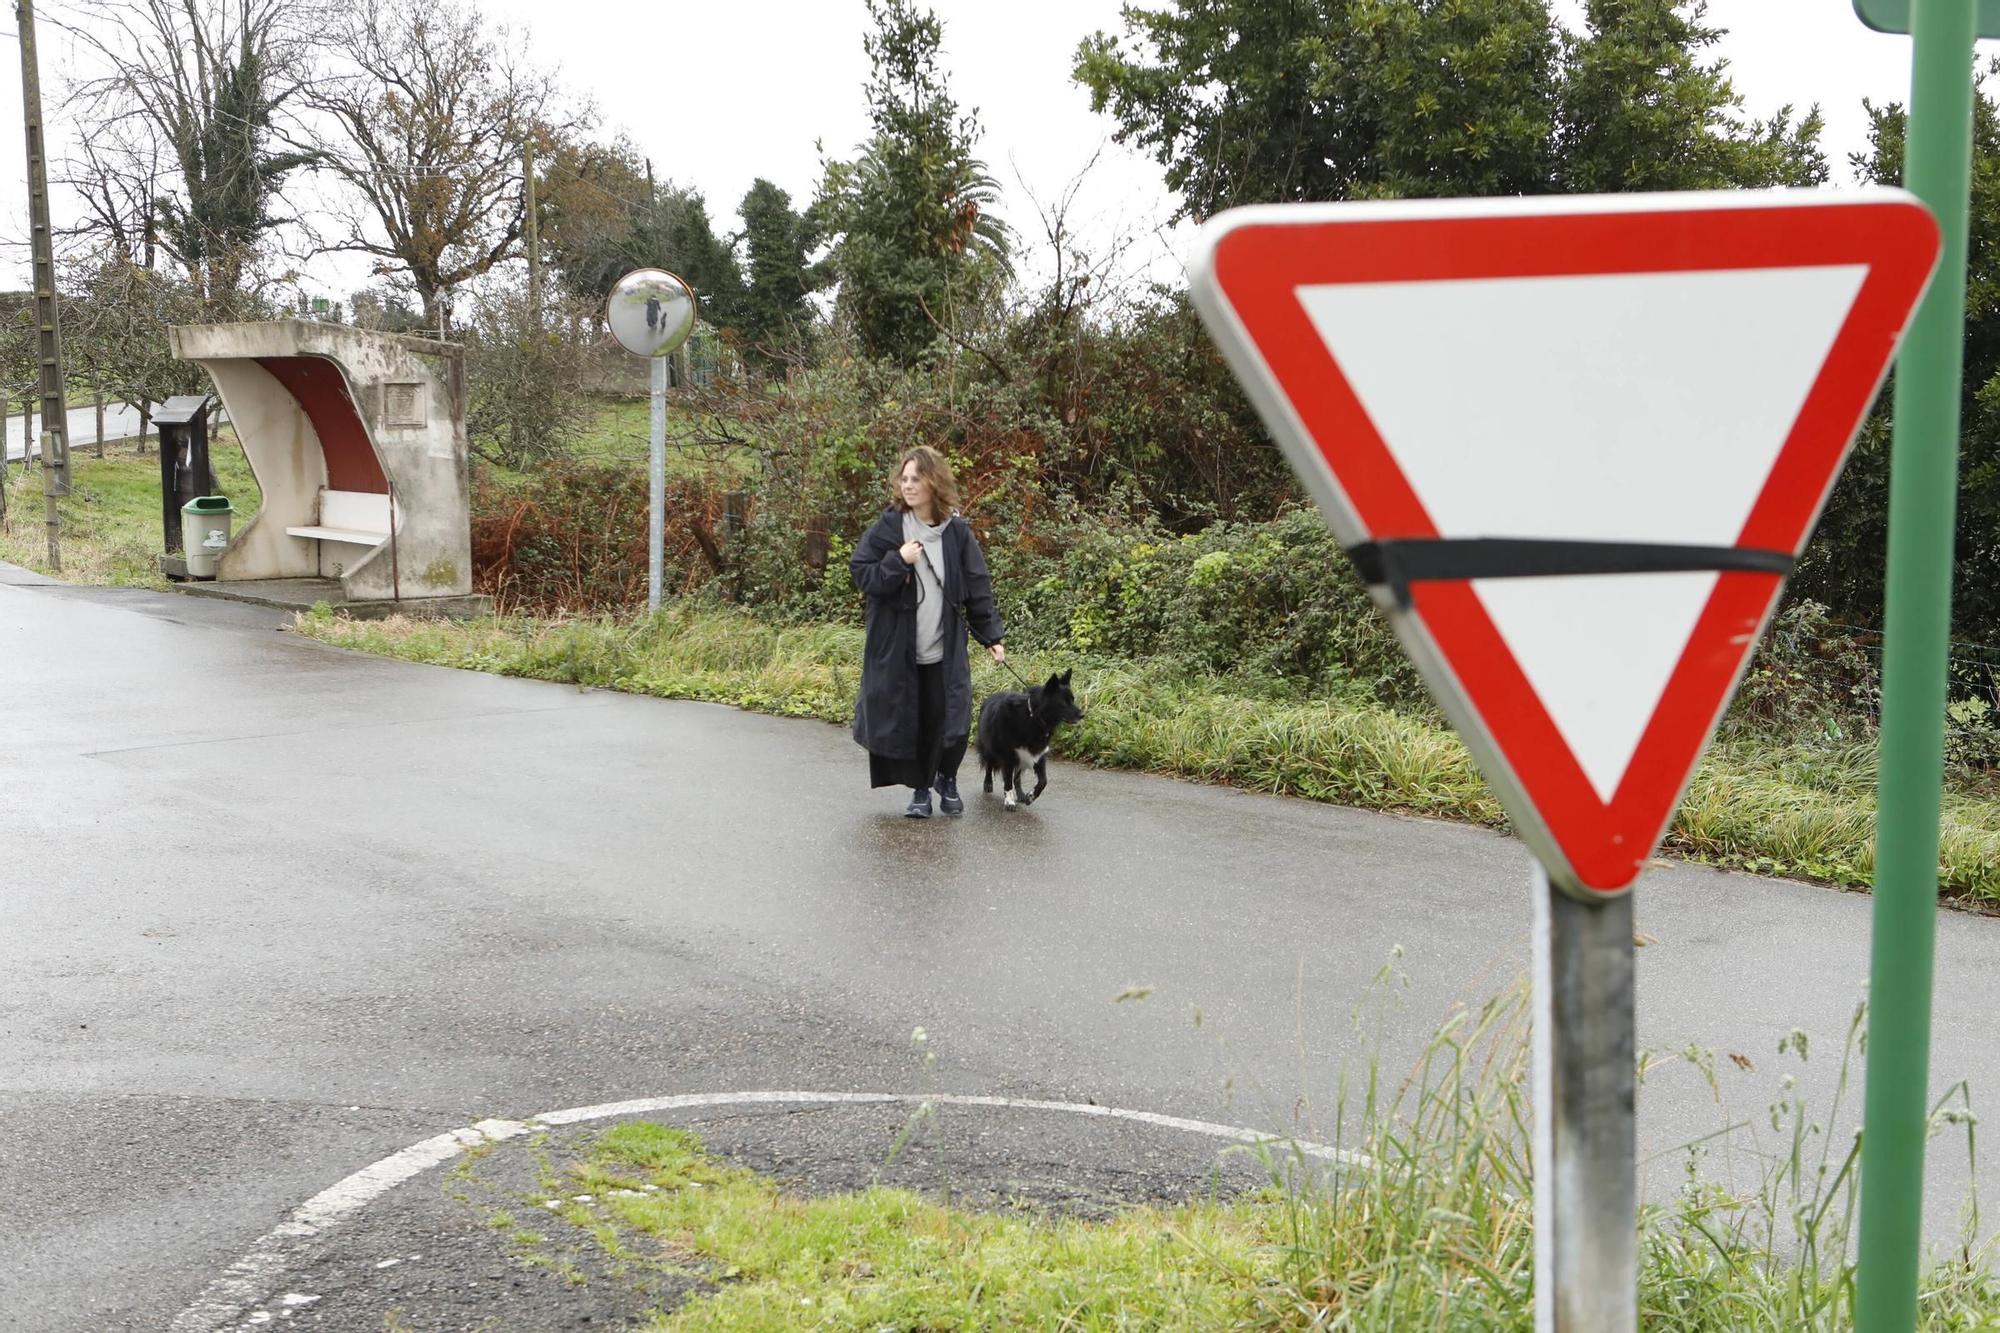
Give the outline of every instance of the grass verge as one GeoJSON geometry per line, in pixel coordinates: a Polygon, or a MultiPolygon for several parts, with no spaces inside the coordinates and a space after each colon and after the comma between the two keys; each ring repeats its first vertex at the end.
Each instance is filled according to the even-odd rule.
{"type": "MultiPolygon", "coordinates": [[[[103,460],[72,450],[72,493],[58,500],[61,576],[71,582],[164,588],[157,562],[162,549],[159,459],[155,448],[142,455],[131,442],[108,444],[103,460]]],[[[5,470],[7,521],[0,533],[0,560],[47,574],[49,569],[40,467],[26,473],[10,467],[5,470]]],[[[261,505],[261,493],[233,435],[223,428],[211,437],[211,461],[219,493],[229,497],[234,508],[233,529],[240,532],[261,505]]]]}
{"type": "MultiPolygon", "coordinates": [[[[1257,697],[1165,662],[1039,660],[1023,651],[1010,659],[1027,678],[1074,663],[1087,718],[1059,747],[1067,757],[1332,802],[1503,826],[1505,817],[1457,737],[1448,728],[1365,701],[1326,699],[1303,702],[1257,697]]],[[[775,627],[745,614],[682,605],[639,621],[501,619],[459,624],[406,620],[354,623],[323,613],[303,618],[300,631],[327,642],[409,660],[660,696],[709,700],[782,715],[848,722],[858,681],[860,630],[838,625],[775,627]]],[[[1862,887],[1873,874],[1874,773],[1872,748],[1813,749],[1737,737],[1717,743],[1706,757],[1671,827],[1667,847],[1707,863],[1862,887]]],[[[1957,791],[1947,795],[1942,828],[1940,879],[1947,892],[1974,904],[2000,904],[2000,803],[1957,791]]],[[[975,689],[1011,688],[1011,680],[989,664],[975,666],[975,689]]]]}
{"type": "MultiPolygon", "coordinates": [[[[685,1129],[627,1121],[543,1156],[538,1193],[492,1210],[485,1222],[510,1236],[525,1264],[551,1267],[580,1282],[587,1267],[636,1284],[672,1274],[684,1295],[653,1312],[648,1329],[1170,1329],[1529,1330],[1533,1325],[1533,1230],[1526,1081],[1528,1033],[1525,985],[1474,1008],[1459,1008],[1439,1028],[1400,1086],[1381,1078],[1379,1052],[1344,1083],[1336,1121],[1357,1131],[1339,1163],[1313,1163],[1282,1148],[1262,1150],[1270,1186],[1246,1196],[1198,1198],[1172,1207],[1134,1206],[1099,1221],[1036,1210],[972,1211],[893,1187],[818,1196],[788,1192],[766,1178],[716,1159],[685,1129]],[[548,1236],[519,1226],[517,1216],[556,1216],[612,1263],[582,1266],[551,1255],[548,1236]]],[[[1852,1328],[1856,1140],[1834,1141],[1840,1106],[1821,1122],[1797,1100],[1786,1075],[1762,1136],[1746,1121],[1686,1152],[1688,1180],[1670,1201],[1647,1203],[1639,1216],[1641,1327],[1656,1333],[1852,1328]],[[1756,1183],[1736,1189],[1702,1166],[1724,1142],[1761,1167],[1756,1183]]],[[[1929,1333],[1992,1328],[2000,1317],[2000,1290],[1983,1251],[1967,1246],[1925,1268],[1918,1326],[1929,1333]]],[[[1841,1099],[1860,1030],[1858,1012],[1842,1060],[1841,1099]]],[[[1803,1064],[1807,1045],[1788,1035],[1779,1052],[1803,1064]]]]}

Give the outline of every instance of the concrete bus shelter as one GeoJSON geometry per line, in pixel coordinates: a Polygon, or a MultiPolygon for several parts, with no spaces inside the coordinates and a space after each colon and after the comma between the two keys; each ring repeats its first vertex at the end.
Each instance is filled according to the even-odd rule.
{"type": "Polygon", "coordinates": [[[215,583],[179,585],[183,591],[291,606],[309,606],[322,600],[355,614],[422,613],[464,615],[490,611],[489,599],[472,594],[466,437],[462,409],[462,349],[453,344],[302,320],[174,327],[170,341],[176,358],[198,363],[211,375],[264,498],[257,514],[231,540],[218,562],[215,583]]]}

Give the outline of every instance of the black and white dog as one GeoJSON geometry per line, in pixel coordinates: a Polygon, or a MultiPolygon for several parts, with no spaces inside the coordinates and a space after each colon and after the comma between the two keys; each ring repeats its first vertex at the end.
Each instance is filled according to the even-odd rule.
{"type": "Polygon", "coordinates": [[[1002,773],[1006,809],[1029,804],[1041,795],[1047,784],[1047,754],[1058,726],[1079,721],[1085,716],[1076,704],[1070,686],[1070,670],[1028,690],[997,692],[987,697],[979,713],[977,748],[984,776],[984,792],[992,793],[994,771],[1002,773]],[[1032,765],[1037,781],[1032,793],[1024,792],[1023,770],[1032,765]]]}

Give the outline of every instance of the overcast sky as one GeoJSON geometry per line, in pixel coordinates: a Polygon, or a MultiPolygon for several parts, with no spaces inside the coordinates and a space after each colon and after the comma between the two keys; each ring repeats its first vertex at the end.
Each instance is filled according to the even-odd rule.
{"type": "MultiPolygon", "coordinates": [[[[653,0],[480,0],[486,14],[529,31],[536,58],[596,103],[606,132],[623,130],[663,175],[704,191],[720,230],[735,227],[734,207],[755,177],[765,175],[803,202],[819,180],[818,140],[829,155],[848,155],[866,132],[862,0],[737,0],[715,5],[663,4],[653,0]]],[[[1040,232],[1024,188],[1049,201],[1102,149],[1071,214],[1097,247],[1117,235],[1141,237],[1128,267],[1173,277],[1187,234],[1163,226],[1173,207],[1155,165],[1109,142],[1111,124],[1090,112],[1087,93],[1068,78],[1077,42],[1095,30],[1121,31],[1118,0],[933,0],[945,24],[945,61],[960,105],[977,108],[986,135],[979,149],[1007,193],[1002,215],[1032,243],[1040,232]]],[[[1835,183],[1851,181],[1847,155],[1866,147],[1862,99],[1906,100],[1909,39],[1872,33],[1854,17],[1850,0],[1711,0],[1709,22],[1729,30],[1720,48],[1751,114],[1764,115],[1785,104],[1821,106],[1835,183]]],[[[0,221],[0,283],[25,287],[25,217],[18,53],[10,28],[0,67],[0,104],[12,109],[0,141],[0,221]]],[[[68,45],[59,31],[43,27],[43,76],[54,151],[69,133],[60,99],[68,45]]],[[[360,283],[354,261],[323,261],[311,288],[342,297],[360,283]]],[[[1583,0],[1556,0],[1557,14],[1573,22],[1583,0]]],[[[43,0],[37,10],[59,17],[63,0],[43,0]]]]}

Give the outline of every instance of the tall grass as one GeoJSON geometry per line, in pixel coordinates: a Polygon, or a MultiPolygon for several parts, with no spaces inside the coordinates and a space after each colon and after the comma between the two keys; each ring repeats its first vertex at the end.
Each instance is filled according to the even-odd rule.
{"type": "MultiPolygon", "coordinates": [[[[1860,1183],[1860,1135],[1850,1103],[1865,1031],[1866,1005],[1856,1006],[1840,1054],[1835,1091],[1830,1105],[1815,1111],[1797,1091],[1797,1075],[1786,1071],[1763,1119],[1735,1122],[1704,1142],[1684,1148],[1684,1178],[1676,1198],[1641,1206],[1641,1295],[1643,1326],[1680,1333],[1714,1330],[1842,1330],[1852,1328],[1860,1183]],[[1711,1170],[1717,1157],[1748,1163],[1754,1178],[1745,1186],[1734,1185],[1731,1170],[1711,1170]]],[[[1927,1265],[1919,1293],[1918,1328],[1926,1330],[1989,1330],[2000,1326],[2000,1282],[1991,1270],[1991,1246],[1982,1239],[1976,1193],[1968,1193],[1962,1242],[1927,1265]]],[[[1934,1142],[1958,1130],[1976,1179],[1976,1140],[1968,1087],[1960,1082],[1933,1106],[1930,1131],[1934,1142]]],[[[1793,1030],[1778,1042],[1778,1055],[1806,1064],[1810,1051],[1805,1033],[1793,1030]]]]}
{"type": "MultiPolygon", "coordinates": [[[[1532,1115],[1527,1088],[1530,1036],[1528,990],[1522,982],[1478,1007],[1458,1009],[1439,1027],[1402,1081],[1385,1092],[1379,1050],[1366,1053],[1358,1088],[1343,1087],[1339,1121],[1361,1129],[1340,1139],[1361,1150],[1318,1172],[1302,1153],[1273,1160],[1274,1176],[1286,1186],[1271,1204],[1283,1219],[1280,1276],[1261,1301],[1264,1328],[1529,1330],[1533,1323],[1532,1115]]],[[[1797,1075],[1786,1071],[1762,1119],[1727,1120],[1713,1135],[1679,1149],[1684,1180],[1673,1199],[1643,1201],[1639,1215],[1641,1328],[1658,1333],[1785,1332],[1852,1328],[1860,1146],[1849,1103],[1865,1022],[1862,1005],[1848,1027],[1832,1102],[1814,1111],[1797,1091],[1797,1075]]],[[[2000,1286],[1981,1236],[1976,1196],[1969,1196],[1962,1243],[1928,1263],[1921,1283],[1919,1329],[1943,1331],[2000,1328],[2000,1286]]],[[[1969,1094],[1961,1083],[1932,1109],[1933,1139],[1960,1131],[1967,1155],[1977,1157],[1969,1094]]],[[[1642,1055],[1639,1080],[1664,1059],[1687,1059],[1713,1076],[1712,1056],[1696,1050],[1669,1057],[1642,1055]]],[[[1779,1042],[1779,1057],[1806,1063],[1808,1039],[1795,1031],[1779,1042]]]]}
{"type": "Polygon", "coordinates": [[[1367,1051],[1355,1087],[1344,1075],[1334,1113],[1334,1144],[1347,1150],[1325,1167],[1299,1153],[1273,1159],[1274,1177],[1282,1187],[1272,1203],[1281,1240],[1279,1278],[1262,1296],[1262,1326],[1280,1328],[1371,1329],[1424,1328],[1502,1329],[1532,1327],[1533,1226],[1526,990],[1518,985],[1478,1007],[1457,1009],[1435,1032],[1403,1081],[1384,1080],[1379,1048],[1367,1051]]]}

